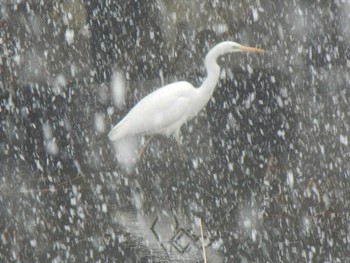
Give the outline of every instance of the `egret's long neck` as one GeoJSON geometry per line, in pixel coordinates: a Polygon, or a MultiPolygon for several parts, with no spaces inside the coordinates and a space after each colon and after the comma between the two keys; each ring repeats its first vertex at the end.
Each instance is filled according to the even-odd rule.
{"type": "Polygon", "coordinates": [[[205,59],[205,65],[207,72],[207,77],[200,87],[198,89],[198,102],[201,110],[208,102],[212,96],[220,76],[220,68],[218,64],[217,63],[217,59],[219,55],[215,51],[211,50],[207,55],[205,59]]]}

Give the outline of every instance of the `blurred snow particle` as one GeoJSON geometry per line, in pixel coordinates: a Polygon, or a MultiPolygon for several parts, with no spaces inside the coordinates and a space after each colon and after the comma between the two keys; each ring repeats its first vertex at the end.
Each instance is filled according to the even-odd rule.
{"type": "Polygon", "coordinates": [[[20,55],[16,54],[17,55],[14,55],[13,59],[17,66],[19,66],[21,62],[21,58],[20,55]]]}
{"type": "Polygon", "coordinates": [[[108,102],[110,98],[109,85],[102,83],[98,92],[99,96],[99,99],[104,103],[108,102]]]}
{"type": "Polygon", "coordinates": [[[249,144],[252,144],[251,134],[249,133],[247,133],[247,140],[249,144]]]}
{"type": "Polygon", "coordinates": [[[328,209],[330,205],[330,201],[329,197],[327,193],[324,193],[322,197],[323,202],[326,208],[327,209],[328,209]]]}
{"type": "Polygon", "coordinates": [[[72,63],[70,67],[70,72],[73,78],[74,77],[75,77],[78,71],[78,66],[77,68],[76,64],[72,63]]]}
{"type": "Polygon", "coordinates": [[[274,77],[272,74],[270,78],[272,83],[276,83],[275,75],[274,77]]]}
{"type": "Polygon", "coordinates": [[[74,195],[77,195],[78,193],[78,189],[76,185],[72,185],[72,190],[74,195]]]}
{"type": "Polygon", "coordinates": [[[55,138],[53,138],[52,131],[50,126],[48,123],[44,123],[42,126],[44,138],[45,143],[45,147],[48,154],[54,155],[58,154],[59,150],[59,148],[55,140],[55,138]]]}
{"type": "Polygon", "coordinates": [[[320,201],[320,194],[316,186],[317,185],[313,185],[311,189],[316,196],[318,201],[320,201]]]}
{"type": "Polygon", "coordinates": [[[112,143],[113,144],[117,160],[123,167],[127,172],[131,172],[137,161],[139,153],[138,150],[138,142],[136,137],[127,137],[112,143]]]}
{"type": "Polygon", "coordinates": [[[217,239],[219,240],[214,240],[214,241],[211,246],[214,250],[216,250],[220,249],[220,248],[224,243],[223,239],[221,238],[217,239]]]}
{"type": "Polygon", "coordinates": [[[298,48],[298,52],[300,55],[303,51],[303,47],[301,44],[298,48]]]}
{"type": "Polygon", "coordinates": [[[282,108],[283,106],[284,108],[284,103],[282,98],[280,96],[276,96],[276,99],[278,106],[282,108]]]}
{"type": "Polygon", "coordinates": [[[256,242],[257,234],[257,230],[256,229],[252,229],[252,232],[251,233],[253,242],[256,242]]]}
{"type": "Polygon", "coordinates": [[[58,74],[54,79],[52,84],[53,86],[53,91],[55,95],[62,94],[62,88],[64,88],[67,84],[67,82],[65,76],[62,74],[58,74]]]}
{"type": "Polygon", "coordinates": [[[107,212],[107,207],[106,203],[103,203],[102,206],[102,212],[105,213],[107,212]]]}
{"type": "Polygon", "coordinates": [[[244,103],[246,109],[249,109],[251,106],[253,101],[254,103],[256,96],[256,94],[254,92],[252,93],[250,93],[248,97],[247,97],[243,103],[244,103]]]}
{"type": "Polygon", "coordinates": [[[228,170],[231,172],[233,172],[234,168],[233,164],[234,163],[230,162],[228,164],[228,170]]]}
{"type": "Polygon", "coordinates": [[[31,241],[30,239],[30,244],[32,247],[36,247],[37,246],[37,242],[36,239],[32,239],[31,241]]]}
{"type": "Polygon", "coordinates": [[[258,14],[258,10],[254,8],[252,10],[253,21],[256,22],[257,21],[259,17],[258,14]]]}
{"type": "Polygon", "coordinates": [[[288,98],[288,91],[286,87],[282,87],[280,90],[280,93],[283,98],[288,98]]]}
{"type": "Polygon", "coordinates": [[[74,40],[74,30],[67,28],[65,32],[65,39],[68,44],[69,45],[73,44],[74,40]]]}
{"type": "Polygon", "coordinates": [[[105,125],[104,116],[100,113],[96,113],[94,119],[94,127],[96,132],[100,133],[104,133],[105,129],[105,125]]]}
{"type": "Polygon", "coordinates": [[[246,228],[250,228],[252,225],[251,219],[250,218],[246,218],[243,222],[243,226],[246,228]]]}
{"type": "Polygon", "coordinates": [[[108,106],[107,111],[108,116],[110,116],[114,114],[114,108],[113,107],[109,107],[108,106]]]}
{"type": "Polygon", "coordinates": [[[228,119],[227,121],[230,127],[234,130],[235,130],[239,129],[239,125],[238,125],[236,120],[231,112],[228,115],[228,119]]]}
{"type": "Polygon", "coordinates": [[[163,71],[161,68],[159,71],[159,75],[161,82],[162,87],[164,84],[164,78],[163,71]]]}
{"type": "Polygon", "coordinates": [[[70,202],[72,206],[76,206],[77,202],[77,199],[73,197],[73,198],[70,199],[70,202]]]}
{"type": "Polygon", "coordinates": [[[59,151],[59,148],[54,138],[53,140],[52,140],[48,142],[47,142],[46,146],[46,150],[49,154],[53,155],[57,155],[59,151]]]}
{"type": "Polygon", "coordinates": [[[285,131],[283,129],[279,129],[278,131],[277,129],[277,135],[282,138],[285,139],[285,131]]]}
{"type": "Polygon", "coordinates": [[[193,168],[196,169],[198,168],[198,160],[199,159],[195,158],[193,159],[192,160],[193,168]]]}
{"type": "Polygon", "coordinates": [[[51,140],[52,138],[52,131],[50,125],[48,123],[44,123],[42,129],[43,127],[43,131],[44,139],[47,140],[51,140]]]}
{"type": "Polygon", "coordinates": [[[213,31],[217,33],[218,34],[223,34],[229,30],[227,24],[223,23],[217,23],[212,26],[213,31]]]}
{"type": "Polygon", "coordinates": [[[293,171],[288,171],[287,174],[286,182],[287,180],[287,185],[292,189],[294,185],[294,176],[292,172],[293,171]]]}
{"type": "Polygon", "coordinates": [[[113,72],[111,79],[111,83],[112,97],[115,104],[118,108],[123,108],[123,107],[125,103],[125,94],[126,90],[125,79],[123,72],[117,70],[113,72]]]}
{"type": "Polygon", "coordinates": [[[320,144],[319,145],[320,149],[320,153],[323,155],[325,155],[325,149],[324,145],[320,144]]]}
{"type": "Polygon", "coordinates": [[[136,179],[135,184],[135,189],[132,189],[131,192],[132,198],[132,202],[135,208],[138,210],[142,209],[144,201],[144,197],[142,192],[141,187],[138,181],[136,179]]]}
{"type": "Polygon", "coordinates": [[[342,133],[339,138],[340,139],[340,143],[346,146],[348,145],[348,139],[346,135],[342,135],[342,133]]]}
{"type": "Polygon", "coordinates": [[[281,24],[278,24],[277,29],[277,31],[278,35],[281,40],[284,40],[284,33],[283,28],[281,24]]]}
{"type": "Polygon", "coordinates": [[[21,117],[23,118],[27,118],[29,114],[29,110],[28,107],[25,106],[20,109],[21,117]]]}
{"type": "Polygon", "coordinates": [[[63,74],[59,74],[59,76],[58,74],[54,81],[54,84],[57,86],[61,86],[59,87],[66,86],[67,84],[67,82],[63,74]]]}
{"type": "Polygon", "coordinates": [[[305,216],[302,220],[302,224],[303,230],[305,234],[309,233],[311,228],[311,223],[309,218],[305,216]]]}
{"type": "Polygon", "coordinates": [[[78,208],[77,206],[77,215],[82,219],[86,218],[85,217],[85,214],[83,209],[80,205],[78,208]]]}
{"type": "Polygon", "coordinates": [[[253,73],[253,69],[248,63],[247,67],[246,67],[249,74],[250,75],[254,74],[253,73]]]}
{"type": "Polygon", "coordinates": [[[36,166],[39,171],[44,172],[44,169],[40,163],[40,160],[38,159],[33,160],[35,161],[36,166]]]}

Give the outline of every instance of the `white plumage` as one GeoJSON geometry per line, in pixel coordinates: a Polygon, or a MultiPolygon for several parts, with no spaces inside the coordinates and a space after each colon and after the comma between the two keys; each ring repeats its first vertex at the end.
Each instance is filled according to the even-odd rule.
{"type": "Polygon", "coordinates": [[[190,83],[183,81],[173,83],[162,87],[156,90],[145,97],[133,107],[127,115],[109,132],[108,136],[110,140],[114,141],[130,135],[141,135],[162,134],[167,136],[172,135],[178,138],[181,126],[196,115],[209,101],[214,91],[220,75],[220,68],[217,62],[217,58],[222,55],[235,52],[263,52],[262,49],[247,47],[231,41],[227,41],[218,44],[212,49],[208,53],[205,60],[205,64],[208,75],[206,79],[200,87],[196,88],[190,83]]]}

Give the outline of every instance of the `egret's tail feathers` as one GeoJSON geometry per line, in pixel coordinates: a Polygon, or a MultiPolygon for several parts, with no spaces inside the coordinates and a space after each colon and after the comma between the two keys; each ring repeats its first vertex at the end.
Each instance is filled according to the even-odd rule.
{"type": "Polygon", "coordinates": [[[118,126],[115,126],[108,134],[108,136],[109,140],[114,141],[119,139],[124,136],[121,133],[121,131],[118,126]]]}

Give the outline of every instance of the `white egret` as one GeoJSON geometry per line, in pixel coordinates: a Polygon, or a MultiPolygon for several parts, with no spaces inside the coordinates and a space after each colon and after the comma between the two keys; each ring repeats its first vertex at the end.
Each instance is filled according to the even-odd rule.
{"type": "Polygon", "coordinates": [[[134,106],[126,116],[109,132],[108,136],[111,141],[117,140],[127,136],[136,135],[145,135],[162,134],[167,136],[174,135],[177,141],[179,141],[179,135],[181,126],[186,122],[194,117],[208,102],[212,96],[220,76],[220,67],[217,63],[218,57],[229,53],[240,52],[251,52],[260,53],[265,51],[261,49],[241,45],[235,42],[226,41],[218,44],[207,53],[205,60],[205,65],[207,72],[207,77],[200,87],[196,88],[191,84],[185,81],[182,81],[169,84],[158,89],[146,96],[134,106]]]}

